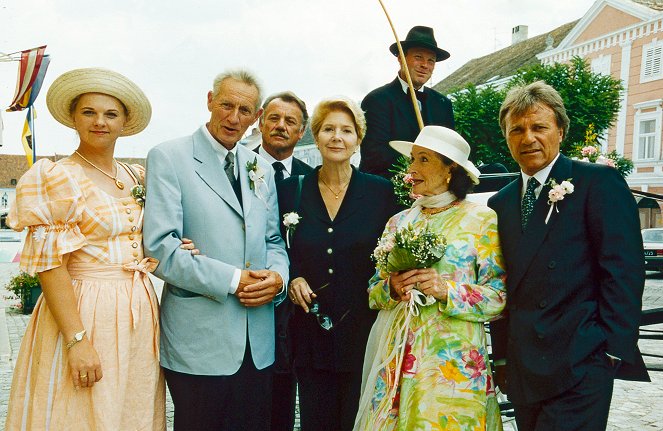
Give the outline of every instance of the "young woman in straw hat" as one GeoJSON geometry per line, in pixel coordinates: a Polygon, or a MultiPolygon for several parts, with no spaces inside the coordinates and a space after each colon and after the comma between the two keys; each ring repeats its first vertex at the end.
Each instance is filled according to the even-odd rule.
{"type": "Polygon", "coordinates": [[[113,159],[117,137],[136,134],[146,128],[151,116],[151,106],[143,92],[127,78],[113,71],[101,69],[79,69],[65,73],[55,80],[47,94],[48,108],[57,121],[77,131],[81,143],[72,155],[55,163],[41,159],[20,179],[16,192],[16,202],[9,215],[9,223],[16,230],[28,229],[20,265],[22,270],[39,276],[43,291],[25,333],[13,377],[6,429],[144,430],[165,430],[165,387],[158,356],[158,301],[147,274],[156,267],[157,261],[144,258],[142,253],[143,169],[137,165],[130,166],[113,159]]]}
{"type": "Polygon", "coordinates": [[[369,283],[369,306],[380,310],[368,341],[364,366],[364,386],[354,430],[421,430],[444,429],[501,431],[502,426],[488,359],[484,322],[498,318],[505,305],[505,270],[497,233],[497,217],[492,209],[464,200],[473,182],[478,183],[479,172],[468,158],[471,147],[460,135],[450,129],[438,126],[425,126],[414,142],[392,141],[390,146],[413,159],[409,169],[413,182],[413,193],[421,196],[413,204],[411,208],[393,216],[387,224],[384,237],[409,226],[420,232],[426,231],[443,236],[445,247],[441,259],[427,268],[388,273],[380,268],[369,283]]]}

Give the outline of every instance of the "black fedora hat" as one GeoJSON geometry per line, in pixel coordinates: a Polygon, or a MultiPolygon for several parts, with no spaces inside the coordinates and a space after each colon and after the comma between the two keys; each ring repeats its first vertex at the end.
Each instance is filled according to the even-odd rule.
{"type": "MultiPolygon", "coordinates": [[[[421,47],[436,52],[436,62],[447,60],[450,56],[449,52],[438,47],[434,35],[432,28],[424,26],[415,26],[409,31],[405,40],[401,41],[401,44],[404,52],[406,52],[408,48],[415,47],[421,47]]],[[[393,43],[388,50],[395,56],[399,56],[398,51],[397,44],[393,43]]]]}

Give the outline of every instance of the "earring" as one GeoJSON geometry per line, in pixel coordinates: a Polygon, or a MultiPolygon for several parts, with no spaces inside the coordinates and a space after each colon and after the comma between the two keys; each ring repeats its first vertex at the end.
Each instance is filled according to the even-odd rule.
{"type": "Polygon", "coordinates": [[[449,184],[450,184],[451,178],[451,176],[448,176],[446,180],[446,183],[449,184]]]}

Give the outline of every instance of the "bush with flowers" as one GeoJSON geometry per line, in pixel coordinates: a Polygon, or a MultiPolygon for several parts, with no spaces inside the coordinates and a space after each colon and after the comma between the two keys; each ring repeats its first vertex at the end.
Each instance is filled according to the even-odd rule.
{"type": "Polygon", "coordinates": [[[11,293],[4,298],[8,300],[16,299],[20,302],[12,307],[16,308],[24,313],[31,313],[41,292],[41,286],[38,278],[36,275],[32,276],[24,272],[20,272],[20,273],[10,278],[9,282],[6,284],[5,289],[11,293]]]}
{"type": "Polygon", "coordinates": [[[412,193],[412,187],[413,183],[411,174],[408,173],[410,162],[410,160],[404,156],[400,156],[389,170],[393,175],[391,179],[394,186],[394,192],[396,196],[398,204],[409,208],[415,200],[421,196],[412,193]]]}
{"type": "Polygon", "coordinates": [[[576,144],[571,151],[570,155],[573,159],[593,163],[603,164],[617,169],[623,177],[628,176],[633,170],[633,161],[620,155],[614,150],[608,153],[601,153],[601,146],[598,142],[598,136],[594,129],[594,125],[590,123],[585,133],[585,141],[581,143],[576,144]]]}

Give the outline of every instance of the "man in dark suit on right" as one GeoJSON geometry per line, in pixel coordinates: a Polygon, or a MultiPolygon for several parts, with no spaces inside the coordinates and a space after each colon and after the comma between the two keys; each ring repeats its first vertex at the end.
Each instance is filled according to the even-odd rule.
{"type": "MultiPolygon", "coordinates": [[[[262,144],[254,150],[272,164],[275,174],[275,179],[277,183],[290,176],[304,175],[313,170],[311,166],[293,156],[294,148],[304,134],[307,125],[308,115],[305,103],[292,92],[286,91],[269,96],[263,104],[263,113],[259,122],[259,127],[262,137],[262,144]]],[[[295,311],[292,301],[284,301],[275,308],[276,330],[276,360],[274,365],[272,403],[271,429],[275,431],[290,431],[294,429],[296,399],[296,379],[293,368],[290,346],[292,342],[289,327],[290,316],[295,311]]]]}
{"type": "Polygon", "coordinates": [[[560,145],[568,132],[569,120],[560,95],[552,87],[540,81],[510,90],[500,110],[500,124],[512,156],[521,168],[521,179],[511,182],[487,202],[497,212],[500,240],[507,267],[507,318],[491,325],[496,368],[496,381],[513,402],[518,428],[522,430],[602,430],[606,428],[615,377],[637,380],[649,380],[637,344],[644,279],[644,262],[637,207],[626,183],[615,168],[572,160],[560,154],[560,145]],[[499,375],[504,356],[506,361],[506,381],[499,375]]]}
{"type": "Polygon", "coordinates": [[[391,82],[370,92],[362,101],[361,106],[367,120],[367,132],[360,148],[361,154],[360,170],[390,179],[394,174],[388,171],[401,155],[388,145],[391,140],[414,141],[420,130],[411,100],[404,68],[408,68],[420,108],[424,125],[438,125],[454,129],[452,105],[450,100],[438,92],[423,85],[431,79],[436,63],[449,58],[450,54],[437,46],[432,27],[415,26],[408,33],[406,39],[401,42],[407,64],[402,64],[395,42],[389,47],[391,53],[397,57],[400,67],[397,77],[391,82]]]}

